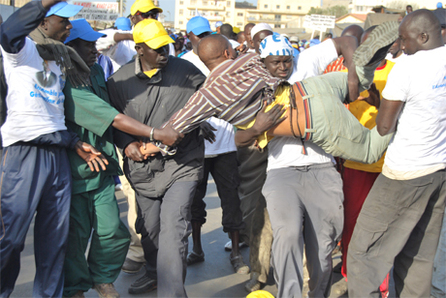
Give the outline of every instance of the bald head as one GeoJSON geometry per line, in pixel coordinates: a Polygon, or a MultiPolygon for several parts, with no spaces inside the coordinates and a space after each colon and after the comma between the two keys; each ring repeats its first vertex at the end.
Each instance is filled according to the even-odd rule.
{"type": "Polygon", "coordinates": [[[430,50],[444,45],[443,39],[441,33],[441,27],[439,21],[432,12],[426,9],[420,9],[409,14],[404,18],[399,27],[399,34],[401,41],[401,48],[406,54],[411,55],[421,50],[430,50]]]}
{"type": "Polygon", "coordinates": [[[364,33],[364,29],[361,26],[354,24],[347,27],[342,31],[341,36],[351,36],[356,37],[356,39],[358,40],[358,44],[360,42],[362,34],[364,33]]]}
{"type": "Polygon", "coordinates": [[[206,37],[202,39],[198,46],[198,55],[199,57],[207,67],[211,71],[217,66],[224,61],[230,59],[235,59],[236,54],[231,45],[229,41],[225,36],[217,34],[213,34],[206,37]]]}
{"type": "Polygon", "coordinates": [[[233,38],[234,33],[233,32],[233,27],[229,24],[223,24],[220,28],[220,34],[223,35],[228,38],[228,39],[233,38]]]}
{"type": "Polygon", "coordinates": [[[365,41],[373,30],[374,29],[378,26],[377,25],[373,25],[375,26],[372,26],[365,30],[361,37],[359,41],[361,45],[364,41],[365,41]]]}

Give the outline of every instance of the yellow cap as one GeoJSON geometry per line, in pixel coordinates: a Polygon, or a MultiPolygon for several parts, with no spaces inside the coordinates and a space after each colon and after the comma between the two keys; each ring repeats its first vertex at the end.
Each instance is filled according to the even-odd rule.
{"type": "Polygon", "coordinates": [[[157,49],[170,43],[174,43],[174,41],[168,34],[161,23],[159,21],[152,19],[144,19],[137,24],[134,28],[133,33],[133,38],[135,43],[144,43],[153,49],[157,49]]]}
{"type": "Polygon", "coordinates": [[[274,296],[270,293],[266,291],[262,290],[259,290],[252,292],[245,298],[274,298],[274,296]]]}
{"type": "Polygon", "coordinates": [[[153,1],[149,0],[136,0],[132,6],[131,7],[131,15],[135,15],[138,11],[142,13],[145,13],[149,11],[154,9],[158,9],[160,13],[164,11],[160,8],[154,5],[153,1]]]}
{"type": "Polygon", "coordinates": [[[236,35],[237,34],[242,30],[238,27],[233,27],[233,31],[236,35]]]}

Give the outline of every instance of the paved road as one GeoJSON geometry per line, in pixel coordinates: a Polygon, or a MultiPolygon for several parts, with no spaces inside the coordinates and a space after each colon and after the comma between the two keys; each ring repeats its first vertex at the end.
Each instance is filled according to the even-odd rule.
{"type": "MultiPolygon", "coordinates": [[[[222,214],[219,200],[214,183],[210,179],[206,199],[208,216],[206,224],[202,227],[202,243],[205,253],[205,262],[189,266],[186,281],[186,289],[189,297],[246,297],[247,293],[244,289],[244,285],[249,278],[249,275],[243,275],[235,274],[229,261],[229,252],[224,251],[224,246],[228,239],[227,235],[223,232],[221,224],[221,218],[222,214]]],[[[33,249],[33,233],[31,228],[27,235],[25,248],[21,256],[21,271],[14,291],[10,297],[31,297],[32,293],[33,280],[35,272],[33,249]]],[[[114,285],[122,297],[157,297],[156,291],[151,293],[138,295],[129,295],[127,291],[129,285],[143,274],[142,271],[135,275],[130,275],[122,272],[114,285]]],[[[126,224],[127,204],[122,192],[120,191],[116,193],[121,213],[121,218],[126,224]]],[[[334,274],[334,286],[331,297],[336,297],[340,296],[337,288],[344,286],[340,274],[334,274]]],[[[277,291],[274,281],[271,275],[269,281],[264,289],[275,295],[277,291]]],[[[247,262],[249,257],[249,249],[245,248],[241,250],[245,261],[247,262]]],[[[93,290],[85,293],[85,297],[98,297],[97,293],[93,290]]],[[[339,260],[340,256],[338,254],[334,256],[335,265],[339,260]]],[[[190,238],[189,250],[191,250],[191,238],[190,238]]]]}

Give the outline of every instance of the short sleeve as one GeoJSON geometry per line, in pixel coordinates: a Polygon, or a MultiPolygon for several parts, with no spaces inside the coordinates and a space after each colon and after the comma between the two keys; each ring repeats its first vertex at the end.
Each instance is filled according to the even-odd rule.
{"type": "Polygon", "coordinates": [[[64,90],[65,98],[65,113],[66,119],[100,136],[102,136],[113,122],[115,117],[120,113],[109,104],[87,89],[73,88],[67,85],[64,90]]]}
{"type": "Polygon", "coordinates": [[[292,75],[288,81],[292,83],[303,80],[307,78],[323,74],[327,66],[332,62],[338,58],[337,51],[333,41],[329,40],[325,41],[320,44],[307,49],[300,54],[298,58],[297,67],[297,71],[294,73],[292,75]]]}
{"type": "Polygon", "coordinates": [[[405,102],[407,99],[408,90],[407,89],[410,84],[408,75],[414,70],[412,69],[407,69],[407,63],[396,63],[395,65],[389,74],[386,85],[382,93],[382,97],[390,101],[401,101],[405,102]]]}

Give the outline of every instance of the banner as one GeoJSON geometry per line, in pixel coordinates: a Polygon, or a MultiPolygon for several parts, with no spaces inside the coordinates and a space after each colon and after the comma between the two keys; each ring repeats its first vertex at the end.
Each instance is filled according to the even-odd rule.
{"type": "Polygon", "coordinates": [[[119,3],[115,2],[73,2],[74,5],[79,5],[84,7],[74,18],[75,19],[85,18],[86,20],[93,21],[115,21],[119,16],[119,3]]]}

